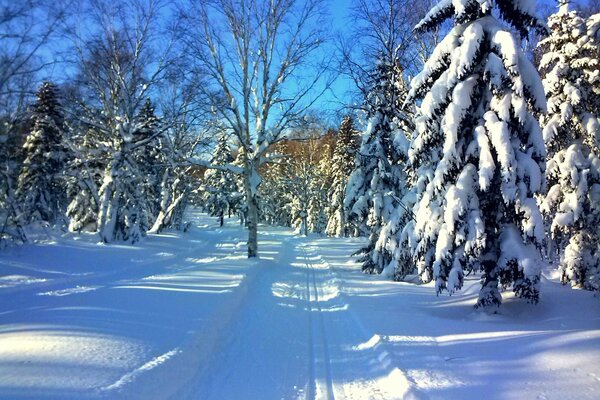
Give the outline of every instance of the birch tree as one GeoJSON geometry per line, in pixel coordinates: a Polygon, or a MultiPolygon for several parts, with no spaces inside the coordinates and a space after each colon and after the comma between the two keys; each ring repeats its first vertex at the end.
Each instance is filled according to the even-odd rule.
{"type": "Polygon", "coordinates": [[[214,112],[237,138],[242,149],[242,179],[247,206],[246,225],[248,229],[248,257],[257,257],[258,187],[261,181],[259,166],[266,161],[264,157],[270,146],[284,139],[289,129],[302,122],[305,113],[329,86],[327,53],[321,52],[324,42],[324,2],[320,0],[189,0],[181,15],[187,25],[187,44],[199,71],[207,74],[210,82],[205,88],[206,94],[210,96],[214,112]]]}
{"type": "Polygon", "coordinates": [[[102,138],[104,173],[98,191],[98,203],[97,230],[104,242],[120,239],[135,241],[144,234],[148,226],[146,205],[138,189],[141,185],[140,176],[134,154],[154,142],[158,135],[165,133],[160,128],[151,136],[138,134],[144,127],[138,116],[139,111],[166,74],[169,65],[173,41],[159,33],[159,22],[162,18],[164,2],[160,0],[138,0],[119,5],[102,0],[92,0],[82,11],[84,18],[79,28],[71,30],[79,71],[77,82],[81,89],[81,97],[76,100],[76,112],[81,123],[99,133],[102,138]]]}

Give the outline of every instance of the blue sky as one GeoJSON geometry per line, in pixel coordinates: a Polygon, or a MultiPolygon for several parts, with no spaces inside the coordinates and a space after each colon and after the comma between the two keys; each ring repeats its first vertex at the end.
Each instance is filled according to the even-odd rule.
{"type": "MultiPolygon", "coordinates": [[[[330,123],[335,124],[339,122],[340,115],[335,115],[335,112],[339,110],[345,105],[349,105],[350,100],[347,95],[350,90],[353,89],[353,84],[348,78],[340,77],[334,84],[330,92],[324,94],[319,100],[315,108],[321,116],[326,116],[330,123]]],[[[349,15],[351,5],[354,0],[328,0],[331,25],[330,28],[330,34],[331,42],[323,51],[330,52],[335,49],[329,47],[334,45],[335,36],[339,33],[349,33],[351,26],[349,15]]],[[[554,0],[538,0],[539,3],[544,3],[548,5],[556,4],[554,0]]],[[[53,71],[53,75],[57,74],[62,75],[66,69],[64,67],[57,71],[53,71]]],[[[580,0],[578,2],[586,2],[589,0],[580,0]]]]}

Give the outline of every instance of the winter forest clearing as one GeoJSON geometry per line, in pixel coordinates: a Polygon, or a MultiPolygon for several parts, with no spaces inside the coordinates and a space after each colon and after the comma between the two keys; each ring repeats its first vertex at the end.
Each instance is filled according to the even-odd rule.
{"type": "Polygon", "coordinates": [[[598,316],[589,313],[599,305],[588,292],[571,290],[543,274],[541,289],[546,295],[535,308],[515,299],[506,299],[501,315],[486,315],[472,309],[479,279],[468,277],[461,296],[436,297],[433,286],[394,282],[379,276],[364,276],[348,256],[365,240],[354,238],[327,238],[315,235],[301,236],[286,228],[259,226],[261,259],[247,259],[244,230],[233,220],[219,228],[218,219],[194,214],[194,227],[186,234],[152,234],[140,245],[120,245],[107,254],[92,235],[72,236],[11,252],[0,263],[9,276],[1,280],[0,397],[9,399],[74,398],[275,399],[315,398],[362,399],[443,398],[596,399],[600,390],[600,333],[598,316]]]}
{"type": "Polygon", "coordinates": [[[212,398],[216,399],[599,398],[600,392],[600,4],[595,0],[159,0],[20,0],[0,0],[0,398],[212,398]]]}

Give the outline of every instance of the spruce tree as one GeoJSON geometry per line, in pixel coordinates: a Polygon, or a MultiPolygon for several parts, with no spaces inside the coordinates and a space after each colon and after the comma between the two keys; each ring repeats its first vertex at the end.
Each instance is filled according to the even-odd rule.
{"type": "Polygon", "coordinates": [[[358,133],[354,126],[354,119],[348,115],[342,122],[336,138],[333,156],[330,162],[331,185],[329,186],[328,195],[329,202],[327,227],[325,232],[330,236],[345,237],[353,235],[354,233],[347,221],[344,205],[344,201],[348,179],[354,167],[354,161],[358,147],[358,133]]]}
{"type": "Polygon", "coordinates": [[[160,127],[160,121],[155,113],[155,108],[148,98],[137,116],[139,127],[134,133],[136,142],[147,141],[147,143],[135,151],[133,158],[138,166],[141,180],[141,194],[146,202],[148,218],[154,222],[160,210],[161,195],[161,180],[167,164],[167,158],[164,153],[165,147],[168,147],[168,143],[165,137],[161,134],[160,127]]]}
{"type": "Polygon", "coordinates": [[[31,119],[31,131],[27,137],[23,149],[25,159],[19,176],[16,194],[22,211],[25,223],[44,222],[54,225],[61,217],[64,210],[65,199],[62,175],[64,171],[66,153],[63,141],[64,122],[58,97],[58,89],[52,82],[44,82],[37,93],[37,99],[33,107],[31,119]]]}
{"type": "Polygon", "coordinates": [[[568,1],[562,1],[559,11],[548,19],[551,35],[538,44],[543,53],[540,67],[545,76],[543,82],[548,98],[548,115],[542,118],[544,139],[548,149],[548,164],[546,173],[549,190],[542,204],[542,209],[551,224],[551,233],[560,256],[559,268],[562,282],[591,290],[600,290],[600,190],[600,56],[600,14],[593,15],[586,20],[575,11],[568,11],[568,1]]]}
{"type": "Polygon", "coordinates": [[[408,145],[407,130],[407,116],[402,110],[402,105],[406,95],[406,91],[400,66],[396,60],[387,60],[383,55],[371,77],[371,87],[367,100],[367,112],[368,124],[366,130],[362,135],[362,142],[356,158],[355,168],[348,181],[344,205],[347,211],[348,219],[361,233],[369,234],[368,244],[357,252],[364,272],[371,273],[380,273],[392,262],[392,255],[386,245],[388,240],[379,241],[381,230],[394,216],[395,209],[406,185],[404,167],[408,145]]]}
{"type": "Polygon", "coordinates": [[[97,228],[99,205],[99,188],[106,163],[105,159],[108,157],[105,147],[102,142],[102,134],[96,129],[74,122],[70,130],[69,150],[70,156],[66,167],[68,176],[67,187],[69,202],[66,212],[69,222],[68,230],[72,232],[79,232],[84,231],[95,232],[97,228]]]}
{"type": "MultiPolygon", "coordinates": [[[[218,216],[220,220],[220,225],[223,226],[224,220],[224,216],[235,211],[236,203],[239,198],[237,187],[236,178],[232,172],[219,169],[209,169],[205,174],[204,182],[205,180],[206,195],[204,201],[204,206],[212,216],[218,216]]],[[[217,144],[214,150],[211,164],[217,166],[222,166],[233,163],[234,159],[228,143],[228,136],[222,133],[217,140],[217,144]]]]}
{"type": "Polygon", "coordinates": [[[432,275],[438,293],[446,290],[452,293],[463,287],[465,271],[481,271],[483,281],[476,306],[500,306],[502,299],[499,288],[512,288],[516,296],[537,304],[542,261],[540,253],[544,240],[544,224],[535,197],[542,191],[546,152],[539,124],[534,114],[546,110],[545,94],[538,73],[521,50],[518,34],[525,38],[531,28],[543,27],[535,15],[535,2],[528,0],[483,1],[473,0],[450,1],[441,0],[415,28],[417,33],[437,28],[447,19],[453,16],[453,26],[436,48],[421,72],[412,81],[407,102],[422,99],[416,123],[416,131],[409,155],[417,174],[414,243],[415,261],[424,279],[432,275]]]}
{"type": "Polygon", "coordinates": [[[20,155],[22,147],[21,139],[20,118],[16,118],[10,115],[3,115],[0,119],[0,248],[17,243],[25,243],[27,239],[22,219],[22,213],[18,202],[15,193],[20,167],[20,155]]]}

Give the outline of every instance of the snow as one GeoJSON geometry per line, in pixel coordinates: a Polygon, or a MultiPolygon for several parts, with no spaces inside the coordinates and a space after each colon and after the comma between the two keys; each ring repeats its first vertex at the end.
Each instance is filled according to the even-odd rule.
{"type": "MultiPolygon", "coordinates": [[[[295,235],[290,229],[259,226],[259,259],[246,259],[246,234],[235,220],[230,220],[220,229],[218,219],[188,211],[196,225],[186,234],[173,233],[153,234],[134,245],[97,245],[97,235],[67,234],[35,244],[3,250],[0,262],[0,399],[55,398],[66,399],[107,398],[298,399],[450,399],[563,398],[595,399],[600,388],[600,300],[591,293],[562,286],[548,271],[542,276],[540,304],[531,306],[508,293],[497,315],[473,310],[480,284],[476,274],[465,277],[464,288],[452,296],[436,296],[433,284],[419,285],[389,281],[382,276],[361,274],[359,265],[349,255],[364,245],[364,238],[331,238],[295,235]]],[[[503,258],[522,257],[519,266],[529,276],[538,267],[517,230],[509,231],[510,240],[503,240],[503,258]]],[[[468,179],[477,181],[475,171],[468,179]]]]}
{"type": "Polygon", "coordinates": [[[434,21],[441,16],[446,14],[448,9],[453,6],[453,0],[441,0],[433,7],[431,9],[421,21],[417,25],[414,29],[416,31],[420,30],[429,25],[434,21]]]}

